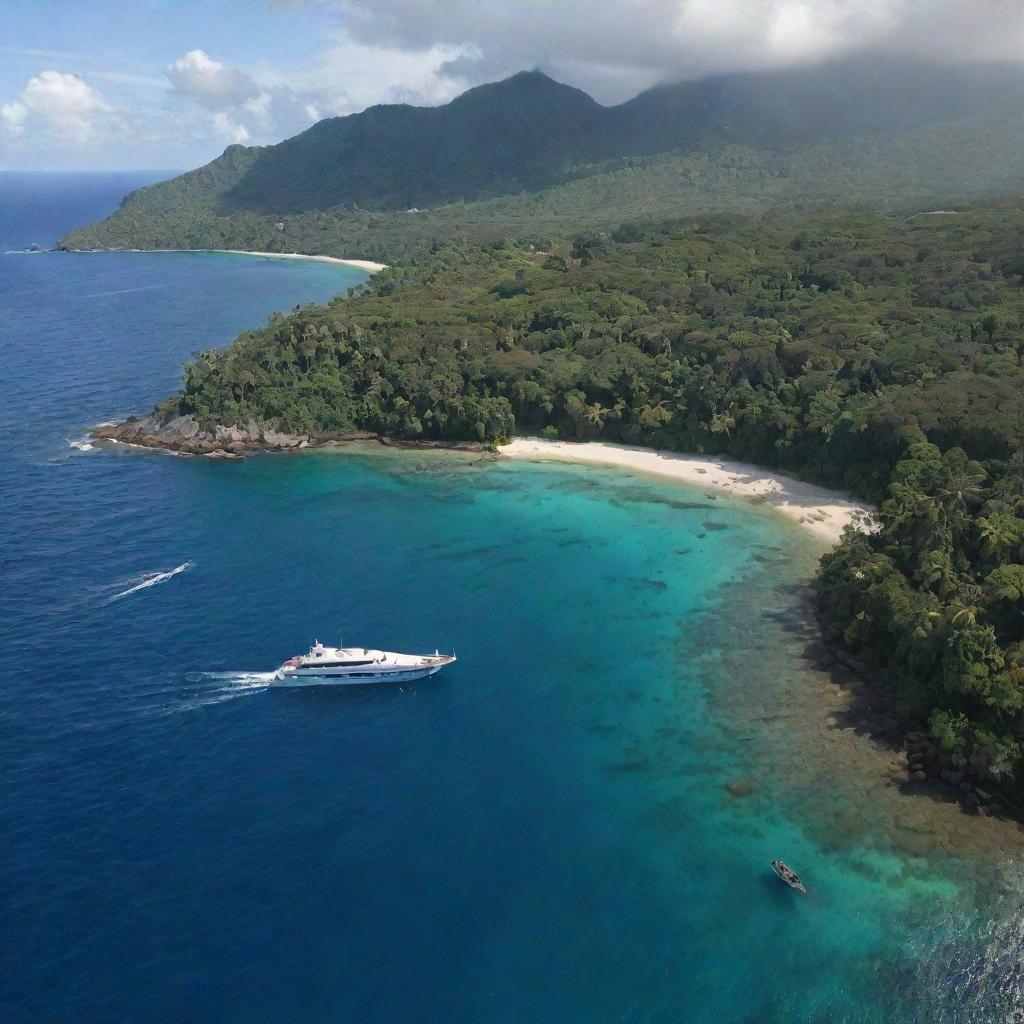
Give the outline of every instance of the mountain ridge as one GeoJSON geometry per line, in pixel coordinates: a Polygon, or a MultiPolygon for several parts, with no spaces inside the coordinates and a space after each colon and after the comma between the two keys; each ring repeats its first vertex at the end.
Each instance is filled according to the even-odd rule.
{"type": "Polygon", "coordinates": [[[825,201],[882,208],[989,197],[995,182],[1003,193],[1024,187],[1024,69],[1014,65],[895,65],[862,59],[780,71],[727,75],[654,87],[619,105],[605,107],[583,92],[533,70],[469,90],[443,106],[380,105],[352,115],[322,120],[291,139],[266,147],[229,146],[220,157],[188,173],[130,194],[112,218],[64,237],[65,247],[218,247],[320,252],[354,237],[350,227],[359,221],[360,255],[389,262],[403,251],[381,241],[381,233],[430,241],[424,214],[429,212],[433,235],[501,238],[522,233],[522,212],[538,199],[558,213],[544,220],[586,229],[642,216],[825,201]]]}
{"type": "Polygon", "coordinates": [[[234,146],[204,168],[213,171],[220,161],[248,164],[221,194],[224,209],[289,214],[344,205],[386,210],[473,200],[556,185],[578,165],[690,147],[723,133],[730,141],[781,144],[913,128],[932,122],[979,116],[995,120],[1024,108],[1024,75],[1015,67],[996,65],[951,68],[930,64],[899,68],[855,60],[782,71],[727,75],[653,87],[618,105],[603,107],[586,93],[535,70],[472,88],[442,106],[377,105],[355,114],[325,119],[273,146],[243,147],[249,158],[243,161],[234,146]]]}

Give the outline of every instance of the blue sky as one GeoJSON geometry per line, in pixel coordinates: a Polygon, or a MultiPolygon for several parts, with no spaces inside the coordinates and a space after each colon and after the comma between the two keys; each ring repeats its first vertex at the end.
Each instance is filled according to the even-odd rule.
{"type": "Polygon", "coordinates": [[[442,103],[475,84],[536,66],[604,101],[618,102],[657,82],[728,71],[773,67],[843,55],[861,49],[944,60],[1023,59],[1021,0],[271,0],[0,0],[0,169],[181,169],[207,162],[232,143],[267,144],[296,133],[323,117],[348,114],[379,102],[442,103]]]}
{"type": "Polygon", "coordinates": [[[443,102],[463,90],[465,83],[438,70],[465,49],[443,45],[412,48],[358,42],[346,31],[344,10],[330,3],[271,2],[232,0],[118,0],[4,0],[0,8],[0,169],[118,169],[191,167],[213,158],[232,142],[263,144],[291,135],[324,116],[349,113],[377,102],[404,100],[425,103],[443,102]]]}

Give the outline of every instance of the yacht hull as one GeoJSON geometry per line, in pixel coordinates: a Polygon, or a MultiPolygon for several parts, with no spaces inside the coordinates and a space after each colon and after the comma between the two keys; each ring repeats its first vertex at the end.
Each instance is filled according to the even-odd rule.
{"type": "Polygon", "coordinates": [[[273,685],[289,687],[302,687],[328,685],[335,686],[362,686],[409,682],[435,675],[444,665],[431,665],[433,666],[375,672],[341,672],[327,668],[318,668],[287,670],[281,670],[273,685]]]}

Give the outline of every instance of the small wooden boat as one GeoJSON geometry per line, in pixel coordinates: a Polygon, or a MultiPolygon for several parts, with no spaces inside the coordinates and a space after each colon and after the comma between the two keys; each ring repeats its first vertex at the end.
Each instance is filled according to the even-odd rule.
{"type": "Polygon", "coordinates": [[[771,866],[776,875],[788,886],[795,891],[805,895],[807,891],[805,886],[798,875],[781,860],[772,860],[771,866]]]}

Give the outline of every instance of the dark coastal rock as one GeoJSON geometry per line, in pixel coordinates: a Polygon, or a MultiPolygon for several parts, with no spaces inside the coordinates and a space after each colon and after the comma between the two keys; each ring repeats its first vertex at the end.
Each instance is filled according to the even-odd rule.
{"type": "Polygon", "coordinates": [[[843,648],[838,648],[834,652],[837,661],[855,673],[862,674],[866,672],[866,666],[850,652],[843,648]]]}
{"type": "Polygon", "coordinates": [[[250,420],[244,424],[218,425],[206,431],[193,416],[183,415],[162,424],[155,416],[131,417],[123,422],[94,428],[92,435],[97,438],[191,455],[202,455],[219,458],[238,458],[255,451],[286,451],[357,442],[374,441],[398,448],[452,450],[491,455],[491,449],[478,442],[458,442],[398,439],[382,437],[372,432],[357,430],[315,435],[288,433],[250,420]]]}
{"type": "Polygon", "coordinates": [[[351,441],[376,439],[376,434],[360,431],[314,438],[306,434],[291,434],[260,425],[251,420],[243,425],[218,425],[206,431],[193,416],[183,415],[161,424],[155,416],[131,417],[122,423],[94,428],[93,437],[185,454],[209,456],[219,458],[239,458],[252,451],[266,451],[289,450],[351,441]]]}
{"type": "MultiPolygon", "coordinates": [[[[156,434],[171,440],[183,442],[193,440],[204,434],[198,423],[193,417],[187,415],[174,418],[162,426],[157,425],[156,434]]],[[[151,416],[150,421],[155,422],[151,416]]]]}
{"type": "Polygon", "coordinates": [[[951,786],[959,786],[964,779],[964,772],[951,769],[943,769],[940,774],[941,779],[951,786]]]}
{"type": "Polygon", "coordinates": [[[394,438],[381,435],[378,439],[382,445],[404,449],[449,450],[477,453],[488,453],[492,450],[486,445],[479,442],[458,441],[425,440],[394,438]]]}

